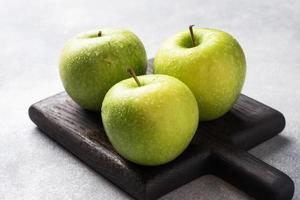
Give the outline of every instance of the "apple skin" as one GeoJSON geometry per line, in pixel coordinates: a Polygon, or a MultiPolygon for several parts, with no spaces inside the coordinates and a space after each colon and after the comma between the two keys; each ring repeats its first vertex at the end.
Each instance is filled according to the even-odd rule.
{"type": "Polygon", "coordinates": [[[79,34],[74,37],[65,44],[61,54],[59,68],[60,76],[64,87],[66,91],[73,100],[85,109],[93,111],[100,111],[102,102],[107,91],[116,83],[131,76],[125,71],[129,67],[133,68],[138,75],[146,74],[147,60],[145,49],[142,43],[136,35],[130,31],[125,29],[98,29],[79,34]],[[101,36],[98,36],[99,31],[101,31],[101,36]]]}
{"type": "Polygon", "coordinates": [[[192,43],[189,31],[186,31],[176,34],[165,41],[159,49],[155,57],[154,64],[154,74],[165,74],[176,77],[185,83],[192,91],[197,99],[199,110],[199,117],[200,121],[206,121],[215,119],[220,117],[230,110],[239,96],[241,92],[244,83],[246,72],[246,60],[242,49],[237,41],[232,36],[225,32],[214,29],[208,29],[194,28],[194,33],[196,46],[192,48],[192,43]]]}
{"type": "Polygon", "coordinates": [[[113,146],[119,154],[128,160],[141,165],[149,165],[151,166],[164,164],[174,159],[185,150],[195,133],[198,125],[198,111],[197,102],[193,94],[185,84],[176,78],[165,75],[145,75],[143,76],[137,76],[142,86],[138,87],[133,78],[123,80],[112,87],[105,96],[102,106],[102,119],[105,130],[108,137],[113,146]]]}

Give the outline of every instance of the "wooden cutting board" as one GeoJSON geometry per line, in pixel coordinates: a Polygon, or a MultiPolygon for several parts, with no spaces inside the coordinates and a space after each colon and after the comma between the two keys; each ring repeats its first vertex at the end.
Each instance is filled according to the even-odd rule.
{"type": "MultiPolygon", "coordinates": [[[[293,197],[294,189],[294,183],[287,175],[246,152],[249,149],[280,133],[285,128],[285,120],[283,114],[259,102],[244,95],[240,97],[232,109],[224,116],[216,120],[199,124],[197,132],[188,148],[175,160],[165,165],[154,167],[139,166],[124,159],[116,153],[106,136],[101,121],[101,113],[94,113],[84,110],[74,103],[66,93],[63,92],[33,104],[29,109],[29,115],[32,121],[47,135],[103,176],[136,199],[147,200],[155,199],[203,175],[212,174],[223,179],[257,199],[269,200],[288,200],[293,197]]],[[[149,61],[148,73],[151,72],[153,62],[149,61]]]]}

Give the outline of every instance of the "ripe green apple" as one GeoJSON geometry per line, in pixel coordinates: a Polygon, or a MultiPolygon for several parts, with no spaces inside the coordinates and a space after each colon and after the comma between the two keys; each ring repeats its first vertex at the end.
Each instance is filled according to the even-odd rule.
{"type": "Polygon", "coordinates": [[[113,86],[108,92],[105,97],[102,106],[102,119],[105,130],[108,137],[113,146],[120,155],[133,162],[142,165],[160,165],[168,162],[176,158],[187,147],[196,131],[198,124],[198,111],[197,102],[191,90],[181,81],[173,77],[165,75],[146,75],[137,77],[140,82],[139,87],[132,77],[122,81],[113,86]]]}
{"type": "Polygon", "coordinates": [[[73,100],[86,109],[94,111],[100,111],[102,102],[107,91],[116,83],[124,79],[129,78],[129,75],[126,71],[128,67],[133,67],[137,74],[141,75],[146,73],[147,60],[145,50],[143,44],[135,34],[128,30],[124,29],[98,29],[79,34],[74,37],[65,44],[61,54],[59,68],[60,76],[64,87],[66,91],[73,100]]]}
{"type": "Polygon", "coordinates": [[[199,111],[199,117],[200,121],[212,120],[220,117],[229,111],[239,96],[244,82],[246,71],[246,63],[243,51],[238,42],[229,34],[220,30],[212,29],[205,29],[197,28],[193,30],[178,33],[166,40],[159,49],[155,57],[154,64],[154,74],[165,74],[173,76],[184,82],[192,91],[197,99],[199,111]],[[192,34],[193,33],[195,47],[193,45],[192,34]]]}

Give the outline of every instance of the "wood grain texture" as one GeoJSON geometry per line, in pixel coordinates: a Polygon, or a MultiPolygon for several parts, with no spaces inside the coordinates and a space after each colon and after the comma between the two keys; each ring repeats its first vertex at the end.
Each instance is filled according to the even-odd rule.
{"type": "MultiPolygon", "coordinates": [[[[198,177],[207,174],[213,174],[229,182],[257,199],[287,200],[292,198],[294,191],[293,181],[284,173],[258,159],[245,151],[280,133],[285,125],[285,120],[281,113],[244,95],[240,97],[232,109],[224,116],[216,120],[199,124],[197,132],[190,145],[183,154],[173,161],[165,165],[154,167],[139,166],[124,159],[116,153],[106,136],[102,125],[100,113],[94,113],[84,110],[71,100],[69,96],[63,92],[36,103],[29,108],[29,115],[32,121],[47,135],[72,153],[96,171],[108,179],[120,188],[135,198],[146,200],[155,199],[198,177]]],[[[151,73],[151,63],[147,73],[151,73]]]]}

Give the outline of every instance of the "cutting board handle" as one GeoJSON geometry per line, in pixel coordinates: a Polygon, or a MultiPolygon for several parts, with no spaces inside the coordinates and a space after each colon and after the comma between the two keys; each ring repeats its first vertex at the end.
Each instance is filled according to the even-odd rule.
{"type": "Polygon", "coordinates": [[[213,170],[215,175],[225,180],[248,194],[253,197],[257,199],[268,200],[288,200],[292,199],[294,192],[294,184],[292,180],[287,175],[275,168],[258,159],[247,152],[231,146],[224,144],[218,144],[212,156],[213,166],[217,168],[213,170]]]}

